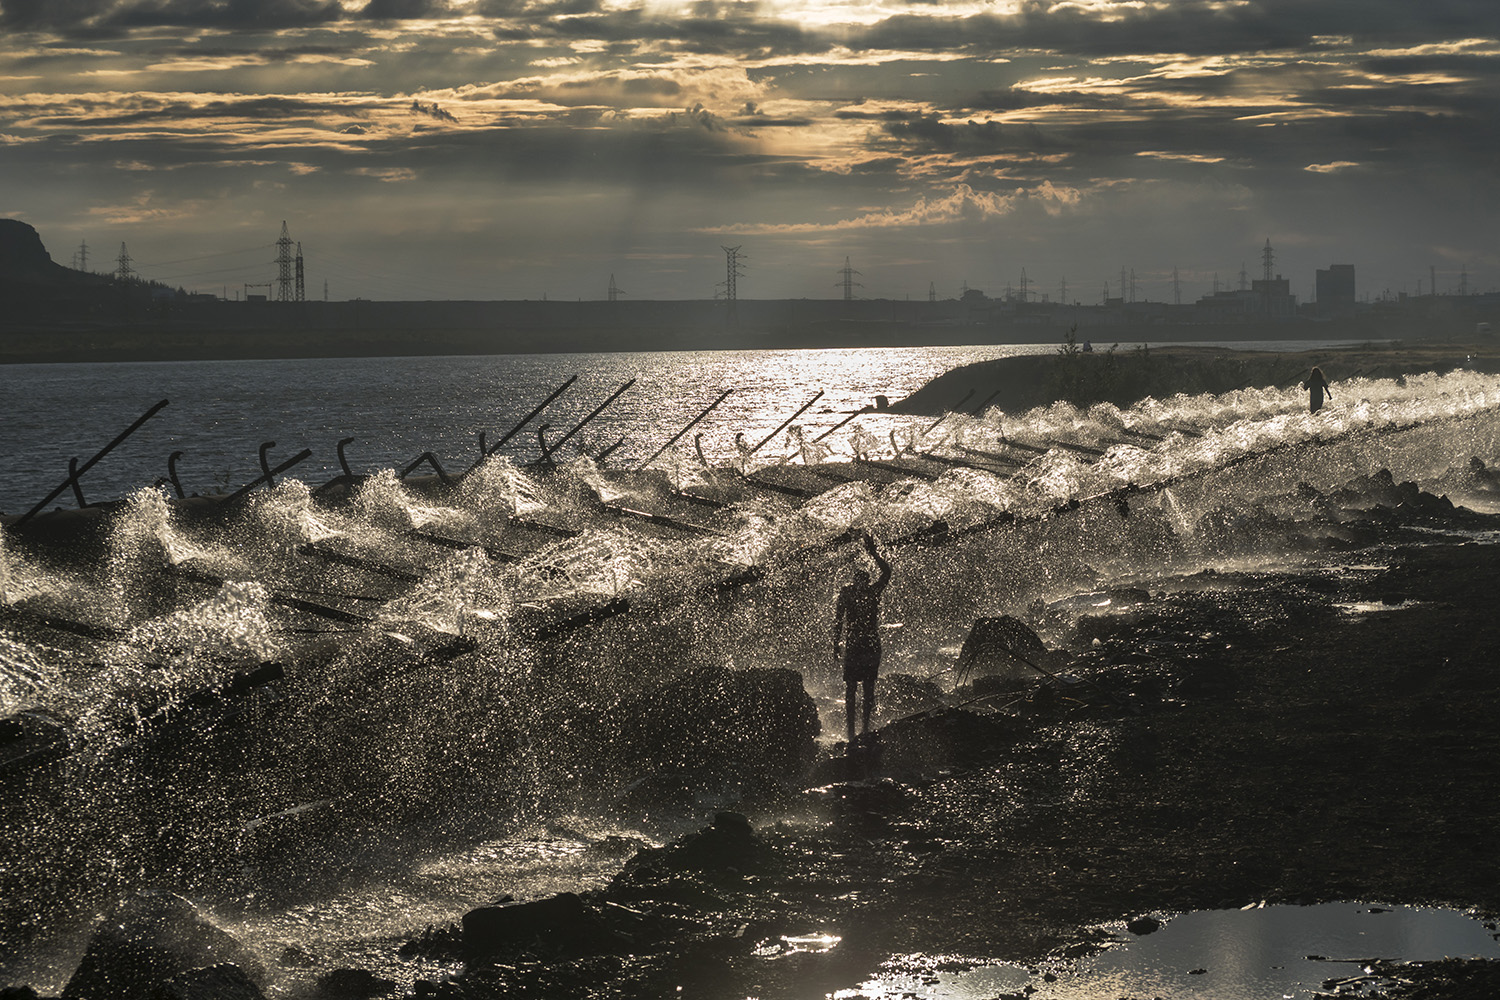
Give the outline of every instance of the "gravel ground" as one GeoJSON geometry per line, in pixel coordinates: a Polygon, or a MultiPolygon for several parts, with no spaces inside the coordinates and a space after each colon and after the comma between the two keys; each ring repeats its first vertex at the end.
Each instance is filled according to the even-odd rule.
{"type": "MultiPolygon", "coordinates": [[[[756,819],[759,848],[741,858],[671,863],[672,852],[636,859],[594,904],[613,902],[647,915],[630,954],[474,969],[443,991],[468,996],[582,995],[817,998],[854,989],[880,966],[935,973],[990,959],[1036,965],[1092,952],[1107,937],[1097,925],[1136,917],[1251,904],[1356,901],[1450,906],[1493,919],[1500,910],[1500,864],[1489,840],[1500,825],[1500,684],[1494,652],[1500,633],[1500,549],[1485,535],[1436,537],[1402,529],[1373,549],[1319,559],[1315,568],[1238,574],[1206,573],[1116,595],[1108,613],[1080,618],[1071,634],[1070,684],[1028,688],[1004,713],[977,710],[1007,697],[891,723],[873,748],[824,763],[810,790],[756,819]],[[831,951],[789,953],[783,937],[821,933],[841,938],[831,951]]],[[[1363,983],[1361,996],[1493,997],[1500,979],[1493,962],[1447,962],[1402,966],[1384,983],[1363,983]]]]}

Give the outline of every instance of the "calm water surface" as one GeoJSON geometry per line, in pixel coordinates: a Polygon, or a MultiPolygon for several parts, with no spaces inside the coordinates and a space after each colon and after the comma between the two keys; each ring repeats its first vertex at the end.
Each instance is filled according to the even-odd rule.
{"type": "MultiPolygon", "coordinates": [[[[168,454],[181,450],[178,472],[188,493],[234,489],[258,475],[260,444],[274,440],[267,459],[274,466],[307,448],[314,454],[290,474],[317,484],[339,473],[336,442],[352,436],[347,455],[354,472],[402,467],[429,450],[449,470],[466,468],[477,456],[481,430],[494,442],[569,376],[579,380],[533,424],[550,424],[549,439],[555,442],[631,378],[635,383],[570,441],[595,454],[624,438],[611,464],[632,464],[645,459],[728,388],[734,393],[694,430],[711,459],[732,456],[736,432],[756,443],[821,391],[822,395],[797,421],[814,436],[881,394],[898,400],[952,367],[1001,357],[1055,352],[1051,344],[821,350],[722,351],[399,358],[19,365],[3,367],[9,458],[6,476],[0,478],[0,513],[27,511],[67,478],[70,457],[85,462],[161,398],[171,404],[83,477],[86,500],[114,499],[166,475],[168,454]]],[[[535,426],[528,426],[505,450],[520,462],[537,457],[535,426]]],[[[1219,346],[1297,350],[1326,345],[1303,342],[1269,342],[1219,346]]],[[[877,433],[894,418],[872,418],[869,429],[877,433]]],[[[691,432],[680,445],[690,455],[691,432]]],[[[71,506],[71,491],[56,503],[71,506]]]]}

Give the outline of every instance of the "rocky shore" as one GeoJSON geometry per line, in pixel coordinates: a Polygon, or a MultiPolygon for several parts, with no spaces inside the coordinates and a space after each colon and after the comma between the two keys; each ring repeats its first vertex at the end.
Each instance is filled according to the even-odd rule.
{"type": "MultiPolygon", "coordinates": [[[[975,675],[949,694],[918,678],[886,677],[886,725],[852,753],[832,747],[797,787],[762,788],[735,812],[703,817],[701,832],[633,854],[605,889],[479,905],[454,926],[432,928],[392,947],[402,956],[455,962],[453,975],[401,985],[355,968],[296,978],[310,956],[291,953],[266,969],[182,901],[154,895],[132,900],[103,923],[64,997],[256,998],[271,981],[289,996],[821,998],[908,962],[933,977],[995,959],[1031,966],[1037,988],[1068,973],[1067,960],[1108,944],[1111,921],[1144,932],[1182,911],[1342,900],[1442,905],[1500,917],[1500,863],[1486,839],[1500,822],[1500,681],[1493,652],[1500,641],[1500,523],[1377,475],[1320,499],[1347,531],[1274,565],[1159,580],[1033,608],[1028,616],[1054,648],[1043,667],[975,675]]],[[[1356,981],[1363,997],[1493,997],[1499,964],[1472,960],[1380,968],[1356,981]]]]}

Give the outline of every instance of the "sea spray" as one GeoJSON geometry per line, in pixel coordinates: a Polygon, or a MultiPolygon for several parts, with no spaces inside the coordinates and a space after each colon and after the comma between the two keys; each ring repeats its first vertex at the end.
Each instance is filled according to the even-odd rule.
{"type": "MultiPolygon", "coordinates": [[[[192,517],[155,490],[128,499],[103,569],[39,564],[0,539],[5,605],[115,627],[115,639],[56,638],[6,622],[0,653],[4,704],[48,707],[71,720],[75,749],[62,780],[62,808],[27,836],[36,869],[67,871],[78,898],[153,879],[201,878],[229,862],[243,863],[246,889],[339,875],[327,844],[376,857],[404,825],[449,837],[618,801],[627,786],[665,773],[684,778],[694,746],[753,772],[763,761],[754,743],[711,742],[709,711],[733,682],[727,670],[795,671],[796,685],[826,699],[842,690],[831,648],[831,604],[861,550],[841,544],[852,529],[874,533],[896,566],[883,605],[887,670],[940,678],[972,621],[1095,587],[1252,558],[1284,558],[1339,537],[1338,513],[1324,497],[1340,484],[1380,468],[1419,482],[1500,454],[1496,379],[1470,373],[1341,384],[1333,405],[1311,415],[1300,392],[1270,389],[1145,401],[1131,408],[1053,406],[1019,414],[954,415],[925,435],[926,422],[881,435],[855,427],[829,446],[884,461],[935,447],[963,462],[962,447],[1013,454],[1018,461],[985,469],[949,464],[933,479],[875,473],[801,503],[684,460],[656,477],[629,478],[580,458],[544,475],[494,455],[456,485],[403,483],[390,469],[367,478],[347,504],[323,505],[295,478],[254,494],[222,520],[192,517]],[[650,508],[668,483],[723,492],[725,508],[700,512],[701,532],[632,519],[618,507],[650,508]],[[667,746],[626,725],[631,718],[664,718],[683,706],[699,705],[691,744],[667,746]],[[286,679],[223,696],[226,685],[266,660],[285,667],[286,679]],[[549,633],[548,626],[603,609],[585,625],[549,633]],[[615,762],[603,734],[615,734],[631,753],[615,762]],[[418,530],[469,545],[457,549],[417,537],[418,530]]],[[[811,453],[789,436],[744,461],[746,471],[797,472],[811,453]]],[[[38,911],[52,905],[17,875],[3,887],[38,911]]]]}

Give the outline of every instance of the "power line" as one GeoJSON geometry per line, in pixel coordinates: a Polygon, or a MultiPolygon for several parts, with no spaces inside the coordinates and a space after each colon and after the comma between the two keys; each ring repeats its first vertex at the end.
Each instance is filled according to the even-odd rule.
{"type": "Polygon", "coordinates": [[[242,249],[200,255],[192,257],[166,261],[149,263],[138,265],[147,268],[161,267],[225,256],[262,250],[277,245],[273,242],[242,249]]]}
{"type": "Polygon", "coordinates": [[[184,272],[173,275],[160,276],[153,280],[166,281],[171,281],[183,278],[194,277],[213,274],[220,274],[261,268],[270,266],[276,262],[264,260],[226,268],[212,269],[190,272],[184,272]]]}

